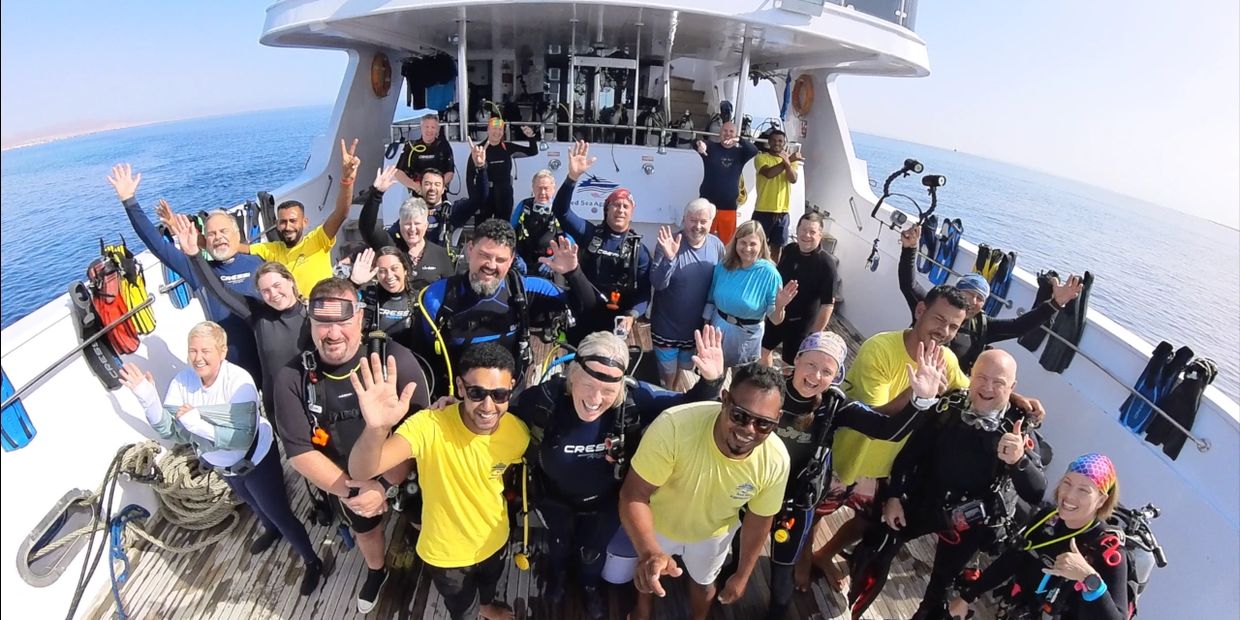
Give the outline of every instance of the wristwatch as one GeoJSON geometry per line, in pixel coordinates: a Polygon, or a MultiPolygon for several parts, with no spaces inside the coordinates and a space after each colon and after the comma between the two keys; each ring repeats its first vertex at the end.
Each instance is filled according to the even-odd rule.
{"type": "Polygon", "coordinates": [[[394,498],[399,494],[400,488],[399,486],[389,483],[382,475],[375,479],[384,488],[386,497],[390,499],[394,498]]]}
{"type": "Polygon", "coordinates": [[[1082,582],[1086,592],[1097,592],[1103,585],[1103,580],[1098,574],[1094,573],[1087,576],[1082,582]]]}
{"type": "Polygon", "coordinates": [[[922,411],[929,409],[935,405],[940,400],[936,397],[928,398],[924,398],[914,395],[912,399],[912,403],[915,408],[922,411]]]}

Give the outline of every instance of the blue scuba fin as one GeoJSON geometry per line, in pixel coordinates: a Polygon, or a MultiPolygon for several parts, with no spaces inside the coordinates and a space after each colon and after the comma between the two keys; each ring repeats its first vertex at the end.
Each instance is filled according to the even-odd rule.
{"type": "MultiPolygon", "coordinates": [[[[36,434],[36,430],[21,400],[17,399],[11,404],[5,406],[0,414],[0,443],[5,452],[10,452],[24,447],[29,444],[36,434]]],[[[16,392],[6,373],[0,368],[0,376],[2,376],[2,386],[0,386],[0,401],[6,401],[13,396],[16,392]]]]}
{"type": "MultiPolygon", "coordinates": [[[[1156,402],[1157,396],[1155,389],[1163,369],[1170,360],[1173,352],[1173,346],[1164,340],[1154,349],[1149,360],[1134,385],[1133,389],[1150,400],[1156,402]]],[[[1120,422],[1137,433],[1148,418],[1150,409],[1149,405],[1131,393],[1120,406],[1120,422]]]]}

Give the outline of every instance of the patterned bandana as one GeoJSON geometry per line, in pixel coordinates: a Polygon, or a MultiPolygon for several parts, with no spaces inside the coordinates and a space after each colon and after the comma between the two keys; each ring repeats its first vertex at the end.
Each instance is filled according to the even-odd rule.
{"type": "Polygon", "coordinates": [[[1107,456],[1096,453],[1089,453],[1078,458],[1069,464],[1068,471],[1086,476],[1101,490],[1105,493],[1110,493],[1116,482],[1117,476],[1113,463],[1107,456]]]}
{"type": "Polygon", "coordinates": [[[504,120],[500,118],[496,117],[492,117],[489,121],[489,125],[492,126],[503,128],[506,124],[504,120]]]}
{"type": "Polygon", "coordinates": [[[621,199],[628,199],[635,209],[635,201],[632,196],[630,191],[628,189],[620,188],[611,192],[604,200],[604,207],[609,206],[614,202],[621,199]]]}
{"type": "Polygon", "coordinates": [[[842,368],[847,352],[847,347],[842,337],[830,331],[821,331],[810,334],[801,342],[797,355],[809,351],[819,351],[833,358],[842,368]]]}

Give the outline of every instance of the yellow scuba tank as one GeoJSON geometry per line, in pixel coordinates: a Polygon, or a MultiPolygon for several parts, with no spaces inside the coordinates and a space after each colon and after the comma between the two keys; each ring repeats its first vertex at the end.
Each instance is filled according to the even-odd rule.
{"type": "MultiPolygon", "coordinates": [[[[128,308],[136,308],[151,297],[146,285],[143,268],[126,245],[122,236],[120,244],[106,245],[100,240],[101,252],[104,257],[114,262],[121,270],[120,295],[128,308]]],[[[138,334],[146,335],[155,331],[156,323],[152,306],[148,306],[130,316],[129,322],[138,334]]]]}

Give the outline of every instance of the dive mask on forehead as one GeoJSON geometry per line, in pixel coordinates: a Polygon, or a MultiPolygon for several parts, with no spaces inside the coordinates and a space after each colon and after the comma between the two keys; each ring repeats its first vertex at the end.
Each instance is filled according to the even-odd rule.
{"type": "Polygon", "coordinates": [[[627,369],[620,362],[607,357],[596,355],[580,356],[576,358],[579,366],[591,377],[602,382],[609,383],[621,383],[624,379],[624,373],[627,369]],[[595,362],[613,368],[621,370],[621,376],[613,376],[599,372],[586,365],[586,362],[595,362]]]}
{"type": "Polygon", "coordinates": [[[337,323],[344,322],[352,318],[358,310],[363,308],[364,304],[357,300],[332,297],[310,299],[309,307],[311,320],[322,323],[337,323]]]}

